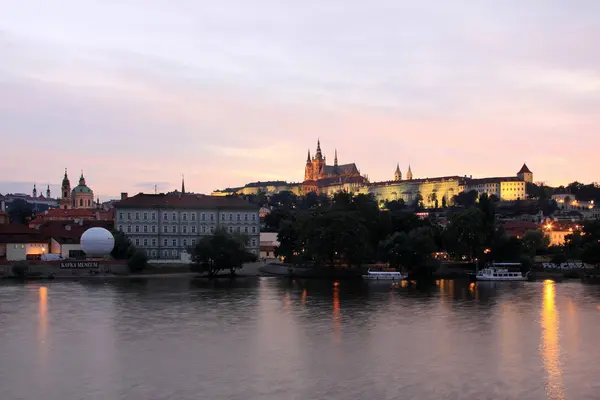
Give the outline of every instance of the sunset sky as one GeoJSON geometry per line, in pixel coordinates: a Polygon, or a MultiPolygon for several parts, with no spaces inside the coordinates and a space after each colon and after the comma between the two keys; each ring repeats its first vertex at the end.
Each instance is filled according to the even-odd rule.
{"type": "Polygon", "coordinates": [[[177,189],[184,173],[188,191],[205,192],[258,180],[302,181],[307,148],[314,152],[318,138],[330,162],[337,147],[340,163],[353,162],[373,181],[391,179],[398,161],[404,175],[409,162],[416,178],[450,175],[513,176],[525,161],[538,179],[556,185],[578,180],[585,182],[600,180],[600,50],[600,1],[432,0],[304,0],[177,0],[0,0],[0,138],[0,192],[30,192],[33,182],[57,192],[65,166],[74,186],[82,168],[89,184],[103,201],[123,191],[131,193],[177,189]]]}

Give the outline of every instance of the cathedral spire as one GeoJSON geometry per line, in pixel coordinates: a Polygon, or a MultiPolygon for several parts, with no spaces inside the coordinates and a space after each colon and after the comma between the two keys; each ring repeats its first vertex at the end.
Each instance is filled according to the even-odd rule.
{"type": "Polygon", "coordinates": [[[184,194],[185,194],[185,189],[184,176],[182,173],[182,178],[181,193],[184,194]]]}
{"type": "Polygon", "coordinates": [[[337,149],[335,149],[334,164],[335,168],[336,166],[337,168],[338,164],[337,149]]]}
{"type": "Polygon", "coordinates": [[[34,181],[33,190],[33,197],[36,198],[37,196],[37,191],[35,182],[34,181]]]}
{"type": "Polygon", "coordinates": [[[46,192],[46,196],[47,198],[51,198],[51,193],[50,189],[49,184],[48,184],[46,192]]]}
{"type": "Polygon", "coordinates": [[[320,139],[318,139],[316,153],[315,158],[319,160],[323,159],[322,158],[322,154],[320,144],[320,139]]]}
{"type": "Polygon", "coordinates": [[[402,179],[402,175],[399,167],[399,163],[397,163],[397,166],[394,175],[394,180],[396,181],[400,181],[402,179]]]}
{"type": "Polygon", "coordinates": [[[311,161],[310,150],[309,148],[308,150],[307,163],[309,163],[311,161]]]}
{"type": "Polygon", "coordinates": [[[408,180],[412,180],[413,179],[413,175],[410,164],[409,164],[407,173],[406,177],[408,180]]]}

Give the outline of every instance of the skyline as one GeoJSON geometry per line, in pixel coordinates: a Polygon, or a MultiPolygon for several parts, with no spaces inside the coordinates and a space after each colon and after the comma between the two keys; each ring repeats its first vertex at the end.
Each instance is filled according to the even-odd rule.
{"type": "Polygon", "coordinates": [[[525,161],[536,178],[551,185],[598,181],[595,157],[600,141],[596,131],[600,125],[600,55],[595,51],[593,39],[600,35],[600,4],[593,1],[559,1],[538,6],[512,0],[504,2],[430,1],[414,2],[383,0],[367,2],[332,0],[324,4],[314,1],[292,4],[264,0],[248,3],[240,0],[179,2],[129,0],[114,4],[62,0],[54,2],[0,0],[5,18],[0,22],[0,49],[7,60],[0,65],[0,130],[5,143],[12,138],[23,138],[34,145],[1,155],[0,192],[31,192],[34,181],[44,193],[48,182],[56,195],[66,166],[72,185],[82,168],[89,186],[103,199],[128,193],[166,191],[180,187],[183,172],[188,190],[205,193],[254,181],[302,181],[307,150],[314,152],[318,138],[330,163],[337,148],[340,163],[354,162],[373,181],[390,180],[398,162],[404,175],[410,163],[416,178],[450,175],[513,176],[525,161]]]}

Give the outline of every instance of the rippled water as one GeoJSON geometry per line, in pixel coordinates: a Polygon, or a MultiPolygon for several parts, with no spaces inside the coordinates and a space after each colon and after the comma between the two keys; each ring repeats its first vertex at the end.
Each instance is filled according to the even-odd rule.
{"type": "Polygon", "coordinates": [[[282,281],[268,277],[216,284],[178,279],[84,283],[0,284],[0,384],[2,400],[23,399],[67,400],[74,399],[182,400],[219,399],[600,399],[598,335],[600,331],[600,287],[571,283],[495,283],[472,285],[444,280],[429,291],[420,291],[408,284],[402,288],[380,283],[364,284],[282,281]]]}

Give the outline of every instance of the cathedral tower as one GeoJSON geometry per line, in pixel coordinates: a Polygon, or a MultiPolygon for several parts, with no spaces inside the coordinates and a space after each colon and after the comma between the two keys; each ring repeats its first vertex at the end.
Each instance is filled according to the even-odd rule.
{"type": "Polygon", "coordinates": [[[32,195],[33,195],[33,198],[37,198],[37,193],[36,184],[34,183],[32,195]]]}
{"type": "Polygon", "coordinates": [[[409,164],[406,176],[407,181],[408,180],[412,180],[413,178],[413,173],[412,173],[410,165],[409,164]]]}
{"type": "Polygon", "coordinates": [[[48,184],[46,192],[46,196],[47,198],[51,198],[51,193],[49,185],[48,184]]]}
{"type": "Polygon", "coordinates": [[[397,167],[394,174],[394,181],[401,181],[402,179],[402,175],[399,166],[399,164],[397,164],[397,167]]]}
{"type": "Polygon", "coordinates": [[[65,167],[65,171],[61,187],[61,193],[60,208],[67,209],[67,208],[71,208],[71,191],[70,182],[67,174],[67,170],[65,167]]]}

